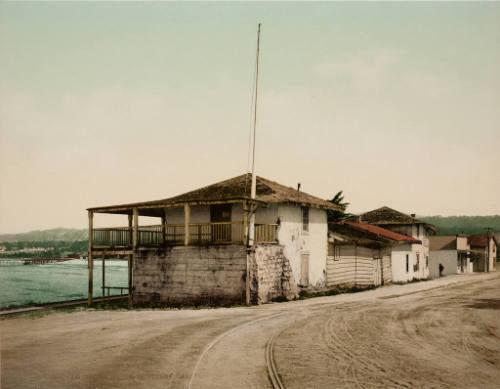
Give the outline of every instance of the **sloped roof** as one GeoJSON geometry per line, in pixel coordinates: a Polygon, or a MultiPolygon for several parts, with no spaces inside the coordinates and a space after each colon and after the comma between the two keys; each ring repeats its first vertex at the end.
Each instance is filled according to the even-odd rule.
{"type": "Polygon", "coordinates": [[[410,237],[387,230],[381,227],[371,225],[363,223],[346,221],[346,222],[329,223],[328,226],[329,232],[329,236],[332,236],[336,239],[338,235],[341,244],[350,244],[355,243],[362,246],[369,247],[389,247],[399,243],[420,243],[420,241],[410,237]]]}
{"type": "MultiPolygon", "coordinates": [[[[112,212],[127,208],[174,206],[177,204],[190,203],[205,203],[231,201],[250,199],[251,181],[251,174],[245,174],[207,186],[176,196],[164,199],[151,201],[90,208],[88,210],[99,212],[112,212]]],[[[307,206],[325,209],[330,209],[341,210],[340,206],[333,204],[326,200],[311,195],[293,188],[285,186],[273,181],[257,176],[256,179],[256,200],[265,203],[287,203],[307,206]]]]}
{"type": "MultiPolygon", "coordinates": [[[[476,235],[469,235],[468,240],[469,243],[471,247],[486,247],[488,244],[487,234],[478,234],[476,235]]],[[[493,235],[488,235],[491,236],[489,237],[494,239],[496,245],[497,244],[498,246],[498,243],[495,236],[493,235]]]]}
{"type": "Polygon", "coordinates": [[[384,206],[379,208],[365,213],[360,216],[361,221],[366,223],[380,225],[410,224],[422,224],[433,231],[436,232],[435,226],[415,218],[407,214],[397,211],[386,206],[384,206]]]}
{"type": "Polygon", "coordinates": [[[456,250],[457,248],[457,236],[455,235],[449,235],[445,236],[431,236],[429,240],[429,248],[431,251],[444,250],[456,250]]]}
{"type": "Polygon", "coordinates": [[[365,223],[347,221],[344,223],[354,228],[369,232],[375,235],[392,240],[398,242],[418,243],[422,243],[421,241],[412,237],[389,230],[378,226],[365,223]]]}

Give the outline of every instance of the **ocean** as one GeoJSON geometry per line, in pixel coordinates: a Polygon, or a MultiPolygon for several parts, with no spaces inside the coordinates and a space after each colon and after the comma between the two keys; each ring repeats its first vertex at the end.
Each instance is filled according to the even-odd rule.
{"type": "MultiPolygon", "coordinates": [[[[0,309],[10,307],[16,307],[34,304],[54,302],[88,298],[88,270],[87,261],[79,259],[69,261],[37,265],[26,265],[17,260],[11,260],[8,264],[0,265],[0,309]]],[[[106,260],[106,286],[128,287],[128,269],[126,260],[106,260]]],[[[101,260],[94,260],[94,286],[93,293],[94,297],[102,297],[102,264],[101,260]]],[[[111,295],[119,295],[121,290],[111,290],[111,295]]]]}

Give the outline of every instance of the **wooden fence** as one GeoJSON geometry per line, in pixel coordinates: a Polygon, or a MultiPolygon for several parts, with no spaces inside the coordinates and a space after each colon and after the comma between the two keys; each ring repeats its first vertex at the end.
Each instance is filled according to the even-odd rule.
{"type": "Polygon", "coordinates": [[[390,256],[385,256],[381,258],[375,258],[372,250],[364,247],[345,246],[341,246],[334,256],[327,256],[327,286],[332,287],[339,285],[354,285],[363,287],[372,286],[378,286],[384,283],[390,283],[392,279],[392,274],[390,256]]]}

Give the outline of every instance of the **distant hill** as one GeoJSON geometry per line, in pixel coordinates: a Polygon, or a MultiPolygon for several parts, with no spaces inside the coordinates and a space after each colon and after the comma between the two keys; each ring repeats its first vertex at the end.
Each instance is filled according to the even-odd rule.
{"type": "Polygon", "coordinates": [[[24,233],[10,234],[0,234],[0,242],[29,241],[80,241],[88,239],[88,229],[77,229],[57,228],[52,229],[32,231],[24,233]]]}
{"type": "Polygon", "coordinates": [[[438,235],[451,235],[463,233],[464,234],[482,234],[486,233],[486,227],[490,227],[492,233],[500,232],[500,215],[494,215],[492,216],[449,216],[445,217],[441,216],[416,216],[421,220],[425,221],[436,226],[438,235]]]}
{"type": "MultiPolygon", "coordinates": [[[[492,227],[491,233],[500,233],[500,215],[492,216],[417,216],[419,219],[435,225],[438,231],[438,235],[451,235],[459,233],[470,234],[481,234],[486,232],[485,227],[492,227]]],[[[88,239],[88,229],[83,229],[54,228],[56,229],[40,230],[14,234],[0,234],[0,242],[31,241],[82,241],[88,239]]]]}

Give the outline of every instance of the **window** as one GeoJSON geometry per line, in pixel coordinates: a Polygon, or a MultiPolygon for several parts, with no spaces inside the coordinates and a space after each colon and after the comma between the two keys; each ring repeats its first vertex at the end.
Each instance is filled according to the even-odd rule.
{"type": "Polygon", "coordinates": [[[406,254],[406,273],[410,272],[409,271],[409,254],[406,254]]]}
{"type": "Polygon", "coordinates": [[[305,207],[302,207],[302,230],[306,232],[309,231],[309,208],[305,207]]]}
{"type": "Polygon", "coordinates": [[[417,237],[421,236],[420,235],[420,224],[417,224],[417,237]]]}
{"type": "Polygon", "coordinates": [[[334,244],[329,242],[328,245],[328,256],[333,258],[336,261],[340,260],[340,246],[334,244]]]}
{"type": "Polygon", "coordinates": [[[430,267],[429,266],[429,256],[426,256],[426,268],[430,267]]]}

